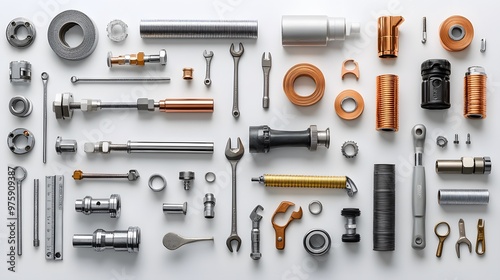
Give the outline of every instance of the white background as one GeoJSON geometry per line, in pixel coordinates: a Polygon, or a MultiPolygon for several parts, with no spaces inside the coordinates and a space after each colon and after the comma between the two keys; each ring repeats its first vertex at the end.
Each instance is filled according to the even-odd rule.
{"type": "MultiPolygon", "coordinates": [[[[4,104],[2,132],[5,137],[13,128],[26,127],[34,133],[37,142],[33,152],[24,156],[15,156],[5,147],[0,150],[5,169],[8,164],[24,166],[30,172],[24,184],[24,253],[17,265],[17,273],[7,272],[5,261],[0,267],[0,279],[31,279],[35,278],[124,280],[164,278],[245,279],[317,279],[334,278],[421,279],[491,279],[500,256],[498,236],[498,193],[496,125],[498,102],[498,42],[494,2],[456,1],[452,5],[438,1],[247,1],[243,0],[177,1],[112,1],[88,2],[42,0],[13,2],[0,11],[4,24],[20,15],[30,19],[36,24],[37,37],[33,45],[23,50],[15,49],[2,39],[0,103],[4,104]],[[42,85],[40,73],[49,72],[49,103],[57,93],[72,92],[77,101],[83,98],[130,101],[142,96],[157,99],[169,97],[207,97],[216,99],[214,114],[172,114],[111,110],[86,114],[76,111],[72,120],[58,121],[49,109],[48,162],[42,165],[42,85]],[[230,44],[239,40],[142,40],[139,35],[139,19],[255,19],[259,21],[259,40],[243,40],[245,51],[240,62],[240,118],[236,121],[231,115],[233,62],[229,50],[230,44]],[[308,48],[285,48],[281,46],[280,24],[282,14],[324,14],[361,22],[361,34],[326,47],[308,48]],[[70,9],[80,10],[93,19],[99,30],[99,43],[94,53],[84,61],[71,62],[60,59],[49,47],[46,36],[50,20],[58,13],[70,9]],[[372,251],[373,166],[376,162],[397,164],[396,249],[393,253],[372,251]],[[268,154],[249,154],[248,126],[267,124],[276,129],[301,130],[314,123],[321,129],[330,128],[332,133],[330,150],[321,148],[316,152],[298,148],[275,150],[268,154]],[[418,122],[427,125],[427,142],[424,158],[427,175],[427,247],[422,252],[411,249],[412,214],[411,209],[411,183],[413,160],[411,129],[418,122]],[[65,174],[64,258],[62,262],[45,261],[43,247],[44,175],[65,174]],[[108,139],[118,144],[131,140],[170,141],[215,141],[214,155],[125,154],[87,155],[82,151],[84,142],[108,139]],[[325,96],[318,104],[304,109],[288,102],[282,90],[282,78],[290,67],[301,62],[316,64],[323,72],[327,81],[325,96]],[[451,63],[452,108],[443,112],[420,109],[420,64],[428,58],[447,58],[451,63]],[[267,189],[249,180],[264,173],[290,174],[349,175],[360,189],[355,198],[349,198],[343,190],[293,189],[267,189]],[[139,254],[109,251],[99,253],[89,249],[73,249],[71,240],[74,233],[90,233],[99,227],[107,230],[126,229],[134,224],[143,230],[139,254]],[[397,73],[400,78],[400,132],[382,133],[375,130],[375,75],[397,73]],[[467,120],[462,117],[464,71],[471,65],[483,65],[488,73],[488,117],[483,120],[467,120]],[[229,253],[225,242],[230,233],[231,207],[230,166],[223,153],[227,138],[242,138],[246,152],[238,167],[238,232],[243,241],[239,253],[229,253]],[[475,36],[470,48],[458,53],[449,53],[440,46],[438,31],[440,23],[455,13],[466,17],[474,24],[475,36]],[[433,169],[435,159],[491,155],[494,167],[491,175],[438,176],[433,169]],[[376,18],[388,14],[401,15],[406,19],[400,28],[400,52],[398,59],[382,60],[377,57],[376,18]],[[483,207],[442,207],[437,204],[438,188],[490,188],[490,205],[483,207]],[[113,193],[122,195],[122,217],[113,221],[106,215],[85,216],[74,211],[74,200],[89,195],[99,199],[113,193]],[[275,250],[271,215],[282,200],[293,201],[304,209],[303,219],[293,222],[286,232],[286,247],[284,251],[275,250]],[[69,80],[72,75],[101,77],[145,75],[171,76],[171,84],[145,85],[72,85],[69,80]],[[138,52],[157,53],[160,48],[167,48],[168,66],[120,67],[109,69],[106,65],[106,52],[121,54],[138,52]],[[359,120],[349,122],[339,119],[332,108],[336,94],[345,89],[353,89],[362,93],[366,106],[359,120]],[[461,260],[455,254],[459,218],[465,219],[467,235],[475,247],[477,218],[485,218],[487,251],[484,256],[469,254],[463,245],[461,260]],[[74,169],[120,173],[137,168],[142,176],[138,182],[76,182],[70,177],[74,169]],[[302,244],[303,235],[312,228],[323,228],[331,234],[333,245],[328,255],[318,258],[307,255],[302,244]],[[265,208],[261,225],[261,261],[250,260],[250,212],[258,203],[265,208]],[[41,182],[41,247],[32,248],[32,182],[37,177],[41,182]],[[359,244],[343,244],[344,219],[339,213],[343,207],[359,207],[362,213],[358,220],[359,244]],[[13,60],[29,60],[33,66],[31,86],[11,85],[8,80],[8,63],[13,60]],[[214,236],[215,242],[193,244],[169,252],[160,241],[168,231],[191,237],[214,236]],[[262,83],[261,54],[269,50],[273,57],[270,86],[271,104],[269,111],[261,109],[262,83]],[[8,100],[19,93],[34,101],[34,112],[26,120],[13,117],[7,110],[8,100]],[[121,44],[112,43],[106,36],[106,26],[112,19],[121,19],[129,25],[129,37],[121,44]],[[434,256],[438,241],[432,230],[439,221],[447,221],[453,230],[445,243],[441,260],[434,256]],[[76,155],[57,156],[53,147],[57,136],[78,140],[79,150],[76,155]],[[351,77],[340,79],[341,61],[354,58],[360,64],[361,78],[357,81],[351,77]],[[187,216],[165,216],[161,210],[162,202],[185,202],[189,204],[187,216]],[[204,219],[202,211],[202,198],[206,192],[213,192],[217,199],[215,220],[204,219]],[[203,85],[205,61],[202,55],[204,49],[215,51],[212,66],[213,85],[209,88],[203,85]],[[164,192],[154,194],[147,186],[147,180],[155,172],[167,177],[168,185],[164,192]],[[340,146],[346,140],[356,140],[361,151],[353,161],[341,156],[340,146]],[[178,178],[178,171],[191,170],[197,172],[194,187],[186,192],[178,178]],[[322,215],[312,216],[306,206],[314,199],[320,199],[324,207],[322,215]],[[427,16],[428,40],[424,46],[421,42],[421,16],[427,16]],[[181,79],[183,67],[194,67],[194,81],[188,82],[181,79]],[[440,149],[434,143],[439,134],[451,140],[446,148],[440,149]],[[214,184],[207,184],[202,176],[209,171],[215,172],[218,178],[214,184]],[[479,52],[480,38],[488,38],[488,51],[483,54],[479,52]],[[460,134],[460,146],[451,144],[454,133],[460,134]],[[465,145],[466,132],[471,132],[472,145],[465,145]]],[[[7,230],[0,226],[0,252],[5,260],[7,230]]],[[[6,218],[6,188],[0,194],[0,217],[6,218]]],[[[298,81],[298,90],[306,94],[313,89],[310,81],[298,81]]]]}

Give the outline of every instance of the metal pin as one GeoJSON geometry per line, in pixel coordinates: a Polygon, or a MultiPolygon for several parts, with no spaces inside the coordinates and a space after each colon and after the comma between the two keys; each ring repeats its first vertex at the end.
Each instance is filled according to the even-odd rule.
{"type": "Polygon", "coordinates": [[[422,31],[423,29],[422,36],[422,41],[420,41],[424,44],[426,43],[427,39],[426,22],[426,17],[423,17],[422,20],[423,27],[422,31]]]}
{"type": "Polygon", "coordinates": [[[168,77],[128,77],[106,78],[81,78],[74,76],[72,76],[70,80],[74,84],[82,82],[91,83],[138,83],[142,82],[155,83],[170,82],[170,78],[168,77]]]}
{"type": "Polygon", "coordinates": [[[480,52],[484,53],[486,50],[486,40],[487,39],[483,38],[482,37],[481,42],[480,52]]]}
{"type": "Polygon", "coordinates": [[[40,243],[39,236],[39,179],[34,179],[34,218],[33,222],[34,228],[33,235],[34,237],[33,242],[33,246],[35,247],[39,247],[40,243]]]}
{"type": "Polygon", "coordinates": [[[466,144],[469,145],[471,144],[470,135],[470,133],[467,133],[467,137],[466,144]]]}
{"type": "Polygon", "coordinates": [[[43,83],[43,163],[46,163],[47,145],[47,86],[49,77],[48,73],[44,72],[41,74],[41,78],[43,83]]]}

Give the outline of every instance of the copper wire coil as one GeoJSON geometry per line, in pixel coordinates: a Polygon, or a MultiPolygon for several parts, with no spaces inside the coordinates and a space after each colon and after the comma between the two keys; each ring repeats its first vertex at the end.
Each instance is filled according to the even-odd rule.
{"type": "Polygon", "coordinates": [[[311,64],[305,63],[300,63],[302,64],[297,64],[292,67],[288,71],[285,75],[283,82],[283,88],[286,95],[291,102],[296,105],[301,106],[310,106],[316,103],[321,100],[324,94],[325,88],[325,79],[323,74],[320,69],[315,66],[311,64]],[[294,86],[295,81],[300,77],[305,77],[312,78],[316,85],[316,87],[312,94],[305,96],[300,95],[295,91],[294,86]]]}
{"type": "Polygon", "coordinates": [[[399,113],[398,98],[399,92],[398,94],[399,79],[397,75],[387,74],[377,76],[376,81],[377,92],[376,93],[376,130],[381,131],[397,132],[399,128],[399,113]]]}
{"type": "Polygon", "coordinates": [[[486,87],[487,77],[484,71],[484,68],[475,66],[477,67],[470,67],[464,78],[464,117],[470,119],[481,119],[486,118],[486,87]]]}
{"type": "Polygon", "coordinates": [[[443,47],[445,49],[452,52],[461,51],[468,47],[472,41],[474,36],[474,29],[472,23],[466,18],[462,16],[455,15],[448,18],[441,24],[439,32],[440,36],[440,40],[443,47]]]}

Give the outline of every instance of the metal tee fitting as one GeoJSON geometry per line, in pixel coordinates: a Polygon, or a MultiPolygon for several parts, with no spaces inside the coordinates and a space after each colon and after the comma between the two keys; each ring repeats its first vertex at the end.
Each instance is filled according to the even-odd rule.
{"type": "Polygon", "coordinates": [[[249,135],[250,153],[268,153],[272,147],[306,147],[311,151],[316,151],[318,146],[324,146],[329,149],[330,139],[330,132],[329,128],[323,131],[319,131],[316,125],[311,125],[307,130],[299,131],[286,131],[274,130],[266,125],[260,126],[250,126],[249,131],[249,135]]]}
{"type": "Polygon", "coordinates": [[[490,157],[462,157],[461,159],[455,160],[436,160],[435,169],[436,167],[436,173],[443,174],[490,174],[492,165],[490,157]]]}
{"type": "Polygon", "coordinates": [[[132,226],[126,230],[106,231],[102,229],[98,229],[92,234],[75,234],[73,237],[73,247],[78,248],[93,248],[99,252],[108,249],[113,249],[116,251],[127,251],[130,253],[134,253],[139,251],[140,239],[141,239],[140,232],[140,228],[132,226]]]}

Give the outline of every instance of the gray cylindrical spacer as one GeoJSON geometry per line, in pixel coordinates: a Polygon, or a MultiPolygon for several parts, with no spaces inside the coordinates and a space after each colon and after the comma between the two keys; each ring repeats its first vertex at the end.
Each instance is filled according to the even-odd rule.
{"type": "Polygon", "coordinates": [[[441,205],[485,205],[489,203],[489,191],[486,189],[439,189],[438,192],[438,203],[441,205]]]}
{"type": "Polygon", "coordinates": [[[131,226],[126,230],[106,231],[102,229],[98,229],[92,234],[75,234],[73,237],[73,247],[80,248],[93,248],[97,251],[102,251],[106,249],[113,249],[116,251],[127,251],[130,253],[138,252],[140,244],[141,236],[139,227],[131,226]]]}
{"type": "Polygon", "coordinates": [[[206,193],[203,201],[204,205],[204,217],[208,219],[210,219],[214,218],[215,214],[214,209],[216,203],[216,199],[214,195],[211,193],[206,193]]]}
{"type": "Polygon", "coordinates": [[[58,136],[56,139],[55,149],[56,151],[59,155],[63,153],[76,153],[77,151],[77,141],[72,139],[63,139],[62,137],[58,136]]]}
{"type": "Polygon", "coordinates": [[[186,215],[187,211],[187,202],[185,202],[180,204],[168,203],[163,203],[163,204],[162,208],[164,213],[171,214],[182,214],[186,215]]]}
{"type": "Polygon", "coordinates": [[[337,18],[319,15],[310,15],[304,16],[288,15],[282,17],[282,46],[327,46],[328,41],[339,40],[345,40],[346,36],[360,32],[360,27],[359,23],[350,23],[346,22],[345,18],[337,18]]]}

